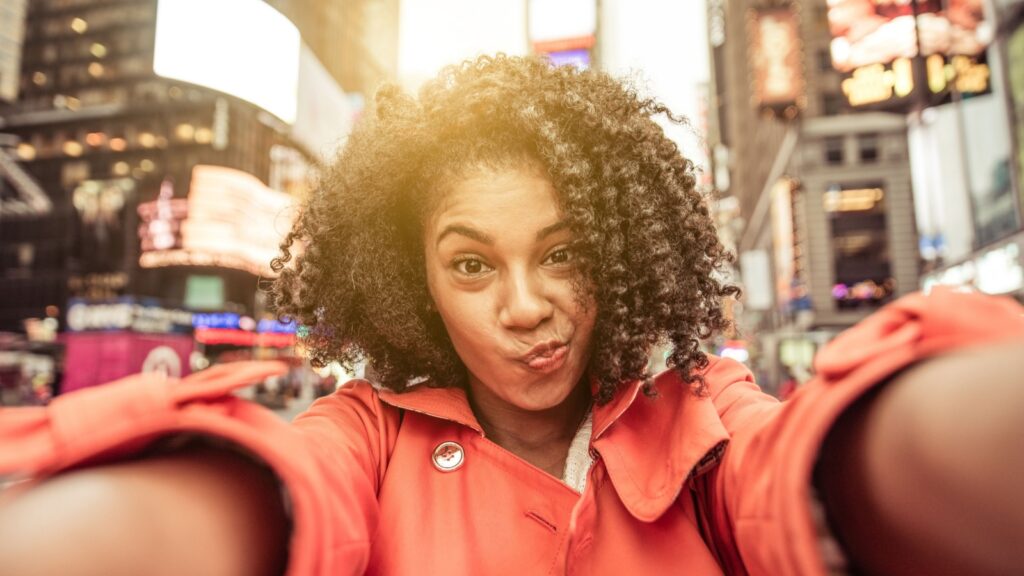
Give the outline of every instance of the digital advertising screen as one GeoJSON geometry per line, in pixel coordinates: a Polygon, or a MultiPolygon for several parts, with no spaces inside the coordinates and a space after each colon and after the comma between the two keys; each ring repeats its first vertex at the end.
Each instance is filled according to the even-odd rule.
{"type": "Polygon", "coordinates": [[[984,0],[828,0],[828,19],[831,37],[830,51],[833,67],[845,75],[842,87],[850,105],[855,107],[873,105],[881,107],[906,105],[916,94],[929,104],[939,103],[952,88],[966,95],[988,92],[990,71],[985,59],[985,52],[994,35],[993,24],[985,19],[984,0]]]}
{"type": "Polygon", "coordinates": [[[214,89],[247,101],[267,111],[289,124],[295,123],[296,117],[301,39],[298,30],[290,20],[261,0],[161,0],[158,4],[153,68],[157,75],[214,89]]]}

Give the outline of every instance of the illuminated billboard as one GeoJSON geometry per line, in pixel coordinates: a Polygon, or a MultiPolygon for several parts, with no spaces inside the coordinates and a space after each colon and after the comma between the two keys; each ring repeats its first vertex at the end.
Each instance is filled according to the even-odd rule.
{"type": "Polygon", "coordinates": [[[756,9],[749,20],[749,53],[753,76],[754,98],[758,107],[783,112],[790,118],[804,102],[804,78],[802,66],[802,53],[798,19],[792,7],[756,9]]]}
{"type": "Polygon", "coordinates": [[[828,0],[828,17],[831,36],[830,52],[834,68],[846,76],[842,83],[842,89],[850,105],[892,107],[908,103],[916,95],[931,104],[941,101],[953,88],[966,95],[986,93],[990,87],[990,71],[985,59],[985,51],[995,34],[992,25],[984,19],[984,0],[828,0]]]}
{"type": "Polygon", "coordinates": [[[258,275],[272,275],[268,264],[278,253],[280,242],[291,227],[293,215],[293,199],[286,194],[270,189],[254,176],[235,169],[201,165],[194,168],[187,198],[174,198],[173,187],[169,180],[163,183],[159,199],[138,205],[140,219],[139,232],[141,253],[139,263],[142,268],[173,266],[207,266],[239,269],[258,275]]]}
{"type": "Polygon", "coordinates": [[[211,88],[245,100],[271,113],[291,125],[296,118],[300,51],[300,35],[293,23],[262,0],[161,0],[158,5],[153,70],[161,76],[211,88]]]}

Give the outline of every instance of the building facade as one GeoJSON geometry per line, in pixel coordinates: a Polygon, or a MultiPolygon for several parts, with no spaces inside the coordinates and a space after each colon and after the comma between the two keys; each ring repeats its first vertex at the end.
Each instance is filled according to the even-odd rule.
{"type": "Polygon", "coordinates": [[[33,327],[59,327],[69,362],[78,362],[76,387],[111,379],[122,373],[147,369],[188,372],[192,351],[256,354],[261,348],[290,348],[296,329],[274,321],[258,288],[305,192],[314,167],[343,143],[357,112],[327,66],[319,61],[292,21],[262,0],[34,0],[27,5],[17,99],[0,108],[0,175],[4,181],[0,232],[0,332],[33,332],[33,327]]]}
{"type": "Polygon", "coordinates": [[[24,22],[27,0],[1,0],[0,5],[0,101],[10,102],[16,99],[18,91],[22,39],[24,28],[24,22]]]}
{"type": "Polygon", "coordinates": [[[825,1],[755,2],[748,0],[713,0],[707,5],[712,77],[709,136],[718,190],[735,209],[738,223],[735,244],[746,295],[737,317],[740,333],[762,382],[769,388],[790,377],[803,378],[810,374],[813,352],[839,332],[895,297],[918,289],[919,265],[905,119],[897,114],[853,112],[844,102],[840,75],[833,69],[829,49],[830,35],[825,1]]]}
{"type": "Polygon", "coordinates": [[[1021,150],[1024,133],[1024,4],[1018,0],[998,0],[987,4],[979,28],[993,33],[978,56],[973,76],[964,76],[965,80],[977,80],[983,90],[977,94],[966,94],[910,117],[910,128],[918,219],[923,238],[922,249],[926,259],[922,284],[925,289],[942,284],[979,290],[988,293],[1010,295],[1024,302],[1024,162],[1021,150]]]}

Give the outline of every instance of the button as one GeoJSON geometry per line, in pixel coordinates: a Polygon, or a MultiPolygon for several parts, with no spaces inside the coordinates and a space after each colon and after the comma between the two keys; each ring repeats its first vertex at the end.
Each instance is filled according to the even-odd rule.
{"type": "Polygon", "coordinates": [[[437,469],[443,472],[450,472],[456,470],[461,467],[465,459],[465,455],[462,446],[455,442],[448,441],[440,444],[434,450],[432,459],[434,464],[437,469]]]}

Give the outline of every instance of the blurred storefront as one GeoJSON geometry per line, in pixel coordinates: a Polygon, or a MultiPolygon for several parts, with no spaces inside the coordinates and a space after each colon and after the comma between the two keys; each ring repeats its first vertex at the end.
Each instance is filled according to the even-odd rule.
{"type": "MultiPolygon", "coordinates": [[[[924,264],[922,287],[927,290],[938,284],[969,288],[995,294],[1008,294],[1024,301],[1024,262],[1021,201],[1022,185],[1020,156],[1022,83],[1024,36],[1021,32],[1022,6],[1020,2],[960,2],[950,2],[946,10],[954,30],[969,31],[974,42],[952,58],[970,58],[969,65],[947,67],[947,98],[930,107],[912,111],[908,117],[918,227],[921,231],[921,253],[924,264]]],[[[935,56],[925,54],[926,62],[935,56]]]]}
{"type": "Polygon", "coordinates": [[[191,371],[191,359],[194,346],[192,335],[192,314],[185,310],[165,307],[154,301],[123,298],[113,301],[93,301],[74,299],[69,303],[67,315],[67,330],[59,338],[65,347],[63,393],[112,381],[139,372],[161,373],[171,377],[187,376],[191,371]]]}
{"type": "MultiPolygon", "coordinates": [[[[19,332],[30,319],[59,321],[69,369],[65,390],[85,386],[145,367],[183,374],[217,360],[229,346],[258,357],[294,356],[294,335],[258,331],[262,321],[271,321],[258,287],[294,217],[295,205],[307,191],[314,167],[343,143],[359,111],[354,99],[314,54],[331,50],[320,31],[315,49],[305,44],[295,24],[263,0],[34,0],[26,5],[18,100],[0,104],[0,130],[8,142],[0,148],[0,174],[7,181],[0,230],[0,330],[19,332]],[[106,306],[200,314],[233,314],[252,323],[238,327],[238,334],[213,336],[202,328],[165,331],[75,325],[84,310],[106,306]],[[165,364],[145,363],[155,349],[168,351],[165,364]],[[32,202],[37,191],[45,202],[32,202]]],[[[317,21],[306,17],[303,32],[313,34],[317,21]]]]}

